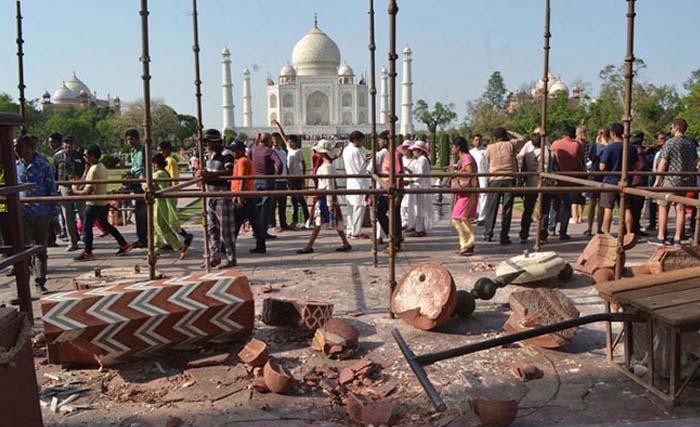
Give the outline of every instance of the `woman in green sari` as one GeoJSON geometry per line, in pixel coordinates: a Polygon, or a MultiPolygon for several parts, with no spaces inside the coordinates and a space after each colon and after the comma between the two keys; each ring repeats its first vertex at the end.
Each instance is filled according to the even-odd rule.
{"type": "MultiPolygon", "coordinates": [[[[154,223],[155,247],[158,248],[165,244],[169,245],[175,250],[180,252],[180,259],[184,259],[189,252],[189,246],[181,242],[178,234],[180,227],[179,219],[173,203],[164,198],[156,198],[154,204],[154,223]]],[[[152,160],[153,166],[154,190],[158,191],[171,186],[171,181],[167,180],[157,180],[160,178],[171,178],[165,168],[167,163],[165,157],[160,154],[156,154],[152,160]]]]}

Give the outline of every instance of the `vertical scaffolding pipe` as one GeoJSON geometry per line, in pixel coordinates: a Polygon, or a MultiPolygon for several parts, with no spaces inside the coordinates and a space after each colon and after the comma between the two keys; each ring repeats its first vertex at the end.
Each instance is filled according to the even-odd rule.
{"type": "MultiPolygon", "coordinates": [[[[4,186],[10,186],[17,185],[17,179],[15,161],[15,154],[13,149],[12,134],[12,127],[21,124],[16,121],[15,123],[4,123],[0,128],[0,155],[2,159],[1,165],[4,171],[4,186]]],[[[24,235],[20,210],[19,194],[12,193],[5,196],[4,202],[7,209],[7,214],[10,226],[9,231],[12,242],[12,253],[19,253],[25,250],[24,235]]],[[[33,323],[33,313],[31,300],[30,281],[30,264],[28,259],[25,259],[13,266],[17,287],[17,294],[19,302],[20,311],[26,313],[28,319],[33,323]]]]}
{"type": "Polygon", "coordinates": [[[140,14],[141,18],[142,52],[141,60],[142,64],[142,73],[144,100],[144,134],[145,158],[146,184],[145,199],[147,206],[148,253],[149,276],[152,281],[156,278],[156,260],[154,244],[154,210],[155,194],[153,188],[152,165],[152,131],[151,127],[152,119],[151,115],[150,74],[149,36],[148,21],[149,12],[148,9],[148,0],[141,0],[141,7],[140,14]]]}
{"type": "Polygon", "coordinates": [[[27,133],[26,105],[25,92],[26,87],[24,83],[23,43],[24,43],[22,32],[22,30],[21,0],[16,0],[16,17],[17,37],[16,41],[17,45],[18,69],[19,111],[22,118],[21,133],[23,134],[27,133]]]}
{"type": "MultiPolygon", "coordinates": [[[[546,0],[545,11],[544,53],[543,82],[544,82],[542,99],[540,133],[541,137],[540,144],[540,156],[538,168],[539,171],[537,187],[542,189],[543,183],[543,179],[542,174],[545,170],[545,161],[547,129],[548,89],[549,59],[550,43],[551,34],[550,29],[550,0],[546,0]]],[[[538,192],[537,196],[536,211],[536,233],[534,250],[538,253],[541,249],[542,217],[542,208],[544,197],[543,192],[538,192]]]]}
{"type": "MultiPolygon", "coordinates": [[[[372,172],[375,176],[378,170],[376,162],[377,140],[376,117],[376,86],[375,55],[376,47],[375,42],[374,13],[374,0],[369,0],[369,34],[370,38],[369,42],[370,60],[370,93],[371,97],[370,108],[371,132],[371,156],[372,172]]],[[[372,204],[372,253],[373,265],[376,269],[378,265],[377,230],[377,197],[375,193],[371,196],[372,204]]],[[[376,180],[372,179],[372,188],[377,188],[376,180]]]]}
{"type": "MultiPolygon", "coordinates": [[[[400,219],[395,217],[396,197],[396,173],[395,168],[396,154],[396,75],[396,61],[397,57],[396,50],[396,16],[398,13],[398,6],[396,0],[390,0],[388,11],[390,19],[389,26],[389,99],[390,103],[389,114],[389,148],[387,153],[390,157],[390,163],[388,196],[389,200],[389,231],[388,235],[389,245],[388,249],[389,253],[389,269],[390,299],[396,286],[395,273],[396,241],[397,237],[394,232],[395,228],[395,222],[400,219]]],[[[389,303],[390,318],[394,318],[394,313],[392,312],[389,303]]]]}
{"type": "MultiPolygon", "coordinates": [[[[203,128],[202,121],[201,84],[199,54],[200,50],[198,32],[198,23],[197,0],[193,0],[193,46],[195,74],[195,89],[197,122],[196,123],[196,132],[198,155],[200,167],[204,169],[205,165],[204,146],[203,148],[202,133],[203,128]]],[[[206,183],[202,181],[202,215],[203,237],[205,265],[207,273],[211,271],[209,246],[208,223],[206,189],[206,183]]]]}
{"type": "MultiPolygon", "coordinates": [[[[628,161],[629,144],[631,125],[631,112],[634,56],[634,32],[635,0],[628,0],[627,23],[627,52],[625,58],[626,69],[625,70],[625,90],[623,123],[624,127],[623,138],[623,144],[621,174],[619,185],[623,190],[627,185],[627,179],[629,166],[628,161]]],[[[634,230],[626,230],[626,194],[621,190],[619,197],[620,197],[619,208],[620,215],[617,245],[617,258],[615,268],[615,279],[621,279],[624,267],[624,239],[625,231],[630,232],[634,230]]]]}

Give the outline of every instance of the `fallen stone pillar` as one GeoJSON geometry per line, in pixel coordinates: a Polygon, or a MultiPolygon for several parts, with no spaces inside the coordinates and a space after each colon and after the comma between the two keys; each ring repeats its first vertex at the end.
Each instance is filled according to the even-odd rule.
{"type": "Polygon", "coordinates": [[[332,317],[333,309],[333,303],[322,301],[294,299],[275,298],[271,297],[263,300],[263,322],[268,325],[294,328],[302,330],[315,330],[321,327],[332,317]]]}
{"type": "MultiPolygon", "coordinates": [[[[520,332],[572,319],[578,318],[580,314],[573,304],[561,291],[554,289],[539,288],[529,290],[517,291],[511,294],[509,302],[512,313],[504,325],[504,330],[510,333],[520,332]]],[[[558,348],[569,342],[574,336],[576,329],[570,328],[565,330],[525,340],[526,344],[547,348],[558,348]]]]}
{"type": "Polygon", "coordinates": [[[103,287],[92,289],[59,293],[42,298],[41,307],[50,363],[70,363],[94,365],[106,365],[127,361],[145,353],[160,353],[174,348],[209,342],[225,342],[241,339],[251,334],[254,321],[254,306],[253,295],[247,278],[240,271],[231,270],[214,273],[196,273],[185,277],[103,287]]]}

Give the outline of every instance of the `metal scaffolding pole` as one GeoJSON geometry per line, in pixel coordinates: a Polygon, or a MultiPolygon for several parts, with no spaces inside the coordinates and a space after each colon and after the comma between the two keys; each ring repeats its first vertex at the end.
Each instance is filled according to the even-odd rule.
{"type": "Polygon", "coordinates": [[[619,206],[620,217],[619,222],[617,246],[617,258],[615,268],[615,279],[621,279],[624,268],[624,238],[625,232],[633,232],[633,230],[626,229],[626,222],[627,196],[624,191],[627,186],[628,169],[629,167],[628,160],[629,144],[631,125],[631,112],[634,56],[634,32],[635,0],[628,0],[627,23],[627,52],[625,58],[626,69],[625,72],[625,84],[624,115],[623,122],[624,126],[621,175],[619,184],[621,188],[619,206]]]}
{"type": "Polygon", "coordinates": [[[19,111],[22,118],[21,131],[22,134],[28,133],[27,132],[26,106],[24,76],[23,47],[24,39],[23,41],[21,6],[21,0],[16,0],[16,17],[17,37],[16,41],[17,45],[18,69],[19,111]]]}
{"type": "Polygon", "coordinates": [[[154,209],[155,197],[153,189],[152,164],[151,100],[150,93],[150,64],[148,22],[148,0],[141,0],[141,12],[140,10],[142,29],[142,54],[141,58],[142,66],[142,73],[144,100],[144,140],[146,183],[145,199],[147,207],[148,256],[149,276],[151,280],[156,279],[156,258],[154,244],[154,209]]]}
{"type": "MultiPolygon", "coordinates": [[[[196,131],[198,154],[200,168],[205,168],[205,160],[203,143],[202,138],[202,129],[203,131],[202,120],[201,85],[199,55],[200,50],[198,32],[198,23],[197,0],[193,0],[193,32],[194,42],[193,46],[195,73],[195,90],[197,119],[196,126],[196,131]]],[[[202,196],[202,216],[203,238],[205,265],[207,272],[211,272],[208,228],[208,221],[206,191],[206,183],[202,182],[201,190],[202,196]]]]}
{"type": "MultiPolygon", "coordinates": [[[[370,58],[370,93],[371,97],[370,106],[371,134],[371,155],[372,173],[377,174],[376,154],[377,150],[376,108],[376,76],[375,53],[376,49],[375,40],[374,17],[374,0],[369,0],[369,34],[370,38],[369,42],[370,58]]],[[[376,269],[378,265],[377,218],[377,197],[374,193],[371,197],[372,203],[372,253],[373,265],[376,269]]],[[[377,189],[377,183],[372,179],[372,188],[377,189]]]]}
{"type": "MultiPolygon", "coordinates": [[[[395,161],[396,163],[396,95],[395,91],[396,81],[396,61],[397,57],[396,50],[396,16],[398,13],[398,6],[396,0],[390,0],[388,9],[389,17],[389,100],[390,107],[389,110],[389,147],[387,155],[390,155],[389,164],[389,184],[388,188],[389,222],[388,238],[389,242],[388,250],[389,256],[388,277],[390,288],[390,299],[393,293],[396,286],[395,271],[396,243],[397,237],[394,231],[397,219],[395,214],[395,210],[397,203],[395,161]]],[[[394,318],[394,314],[389,303],[389,314],[390,318],[394,318]]]]}
{"type": "MultiPolygon", "coordinates": [[[[543,83],[542,102],[540,132],[540,156],[538,168],[539,172],[537,186],[540,190],[543,185],[543,180],[542,173],[545,172],[545,164],[547,128],[548,88],[549,61],[550,41],[551,36],[550,27],[550,0],[546,0],[545,14],[544,52],[543,83]]],[[[543,193],[539,192],[537,196],[536,209],[536,230],[534,251],[539,252],[541,249],[541,235],[543,226],[542,209],[544,198],[543,193]]]]}

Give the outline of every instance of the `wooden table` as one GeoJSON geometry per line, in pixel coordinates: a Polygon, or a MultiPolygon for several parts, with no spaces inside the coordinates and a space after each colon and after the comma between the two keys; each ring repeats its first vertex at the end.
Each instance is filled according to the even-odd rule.
{"type": "Polygon", "coordinates": [[[608,360],[624,374],[667,402],[677,405],[681,394],[697,371],[700,364],[694,370],[681,384],[681,347],[683,333],[696,332],[700,329],[700,266],[676,271],[624,279],[597,284],[596,288],[606,303],[606,309],[610,311],[611,303],[620,306],[625,312],[639,315],[639,322],[624,322],[624,364],[620,365],[613,360],[613,351],[616,344],[612,339],[611,328],[609,324],[606,329],[608,360]],[[671,336],[669,376],[668,387],[664,390],[654,383],[655,356],[654,351],[654,335],[656,328],[664,328],[671,336]],[[635,374],[630,363],[635,344],[639,344],[648,353],[646,381],[635,374]],[[636,323],[644,323],[647,329],[647,338],[644,343],[635,343],[633,331],[636,323]]]}

